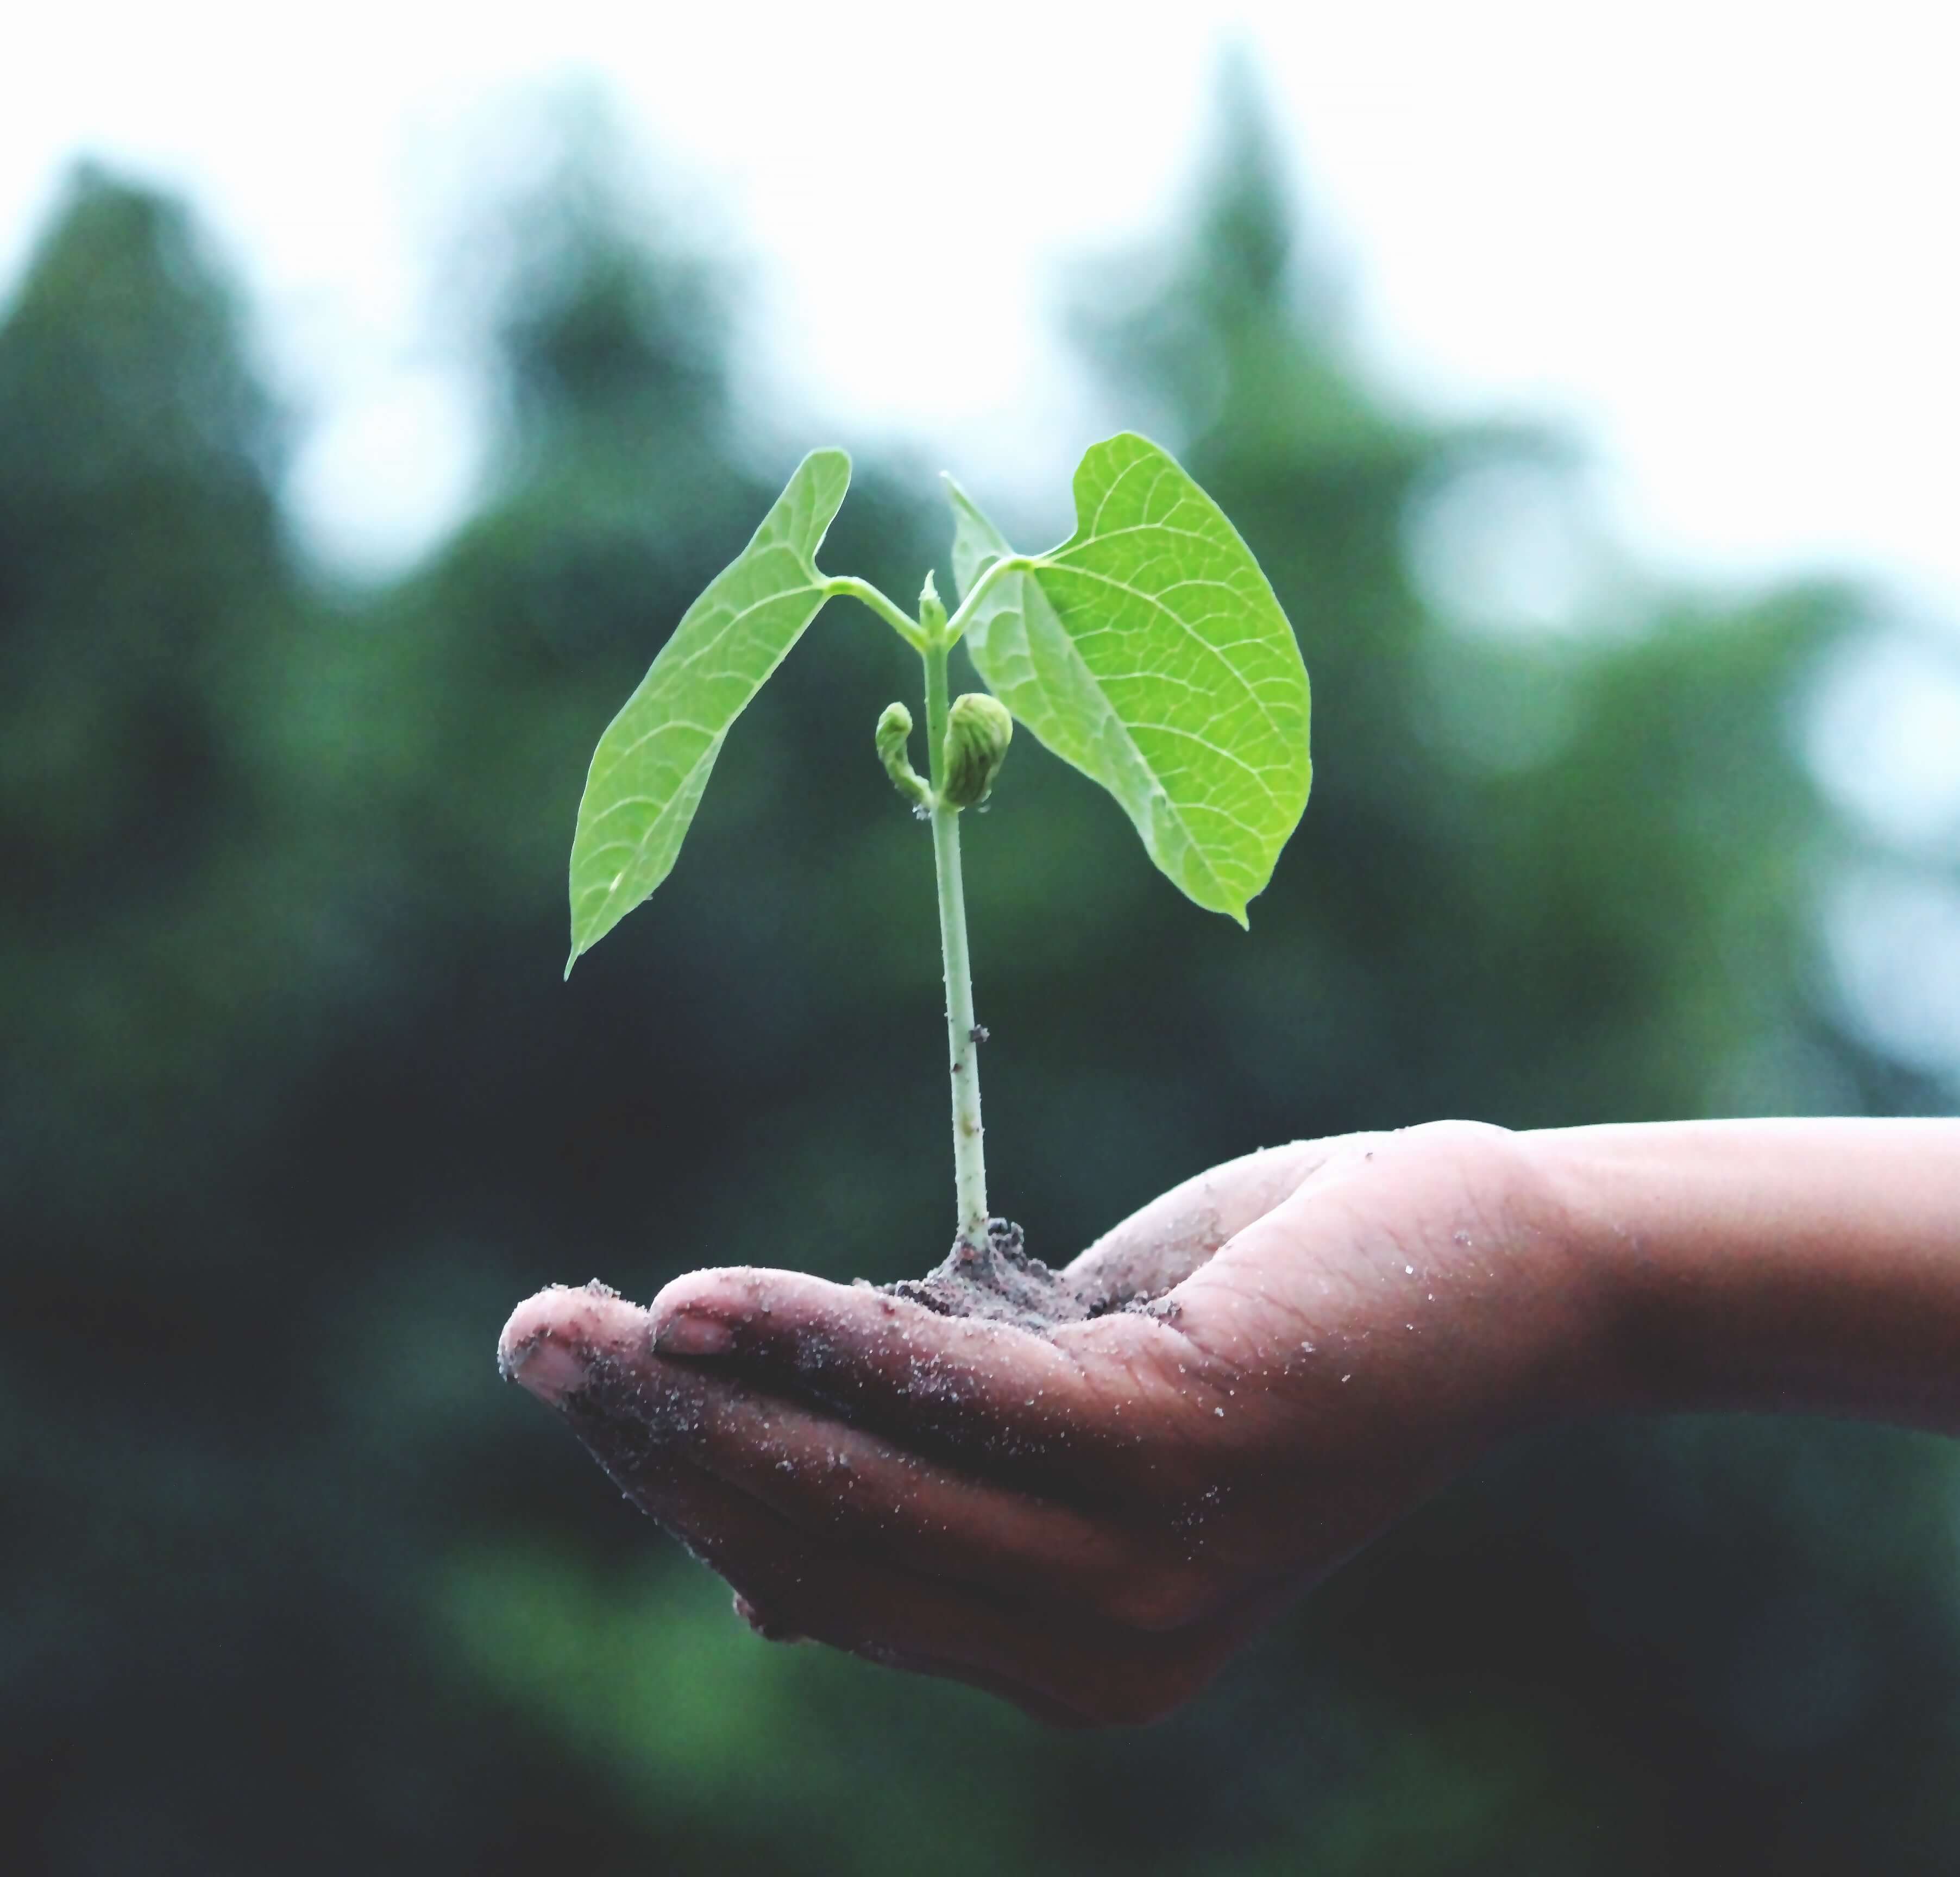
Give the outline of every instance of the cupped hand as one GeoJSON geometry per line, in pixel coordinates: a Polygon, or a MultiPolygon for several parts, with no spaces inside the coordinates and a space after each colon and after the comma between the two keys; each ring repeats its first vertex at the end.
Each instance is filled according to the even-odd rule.
{"type": "Polygon", "coordinates": [[[559,1410],[624,1490],[731,1582],[742,1613],[765,1635],[812,1637],[890,1664],[978,1684],[1051,1720],[1077,1724],[1147,1720],[1179,1705],[1276,1611],[1503,1432],[1582,1389],[1589,1290],[1519,1136],[1451,1122],[1274,1148],[1213,1169],[1153,1201],[1077,1259],[1068,1274],[1109,1300],[1105,1313],[1042,1331],[941,1314],[879,1291],[773,1269],[706,1269],[675,1280],[645,1311],[597,1287],[540,1293],[513,1315],[499,1350],[506,1371],[559,1410]]]}

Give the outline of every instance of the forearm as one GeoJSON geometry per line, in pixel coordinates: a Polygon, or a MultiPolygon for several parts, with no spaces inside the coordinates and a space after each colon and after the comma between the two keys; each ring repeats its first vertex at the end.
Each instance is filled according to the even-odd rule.
{"type": "Polygon", "coordinates": [[[1583,1280],[1596,1288],[1600,1346],[1586,1392],[1601,1406],[1790,1411],[1879,1419],[1960,1433],[1960,1121],[1832,1119],[1667,1124],[1548,1131],[1522,1137],[1545,1179],[1583,1280]]]}

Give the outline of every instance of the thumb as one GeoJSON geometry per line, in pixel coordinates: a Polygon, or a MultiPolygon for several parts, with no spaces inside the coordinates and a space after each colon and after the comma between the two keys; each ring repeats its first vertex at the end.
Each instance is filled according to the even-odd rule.
{"type": "Polygon", "coordinates": [[[1305,1180],[1343,1147],[1348,1136],[1262,1149],[1198,1174],[1157,1197],[1110,1230],[1071,1263],[1067,1271],[1077,1293],[1100,1311],[1165,1293],[1201,1267],[1225,1242],[1290,1198],[1305,1180]]]}

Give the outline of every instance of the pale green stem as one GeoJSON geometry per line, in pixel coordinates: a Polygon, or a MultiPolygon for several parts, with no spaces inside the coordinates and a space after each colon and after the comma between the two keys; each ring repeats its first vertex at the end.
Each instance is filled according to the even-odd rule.
{"type": "MultiPolygon", "coordinates": [[[[853,576],[832,576],[823,581],[826,597],[854,597],[885,621],[923,657],[928,655],[928,638],[920,624],[871,583],[853,576]]],[[[999,558],[988,567],[955,611],[946,627],[946,644],[956,644],[969,626],[979,602],[1008,574],[1027,571],[1040,564],[1036,557],[1018,555],[999,558]]]]}
{"type": "Polygon", "coordinates": [[[948,644],[956,644],[967,628],[979,603],[1001,580],[1010,573],[1029,571],[1039,564],[1036,556],[1017,555],[1001,558],[990,565],[969,590],[947,623],[947,635],[948,644]]]}
{"type": "Polygon", "coordinates": [[[921,654],[925,671],[927,736],[932,787],[930,805],[944,969],[959,1239],[975,1249],[985,1248],[988,1221],[978,1056],[963,896],[959,827],[959,809],[943,800],[944,746],[949,712],[948,661],[950,650],[973,616],[976,604],[1005,574],[1035,565],[1023,556],[998,561],[982,575],[950,622],[936,606],[925,620],[915,620],[870,583],[852,576],[831,577],[823,582],[826,597],[854,597],[884,620],[921,654]]]}
{"type": "Polygon", "coordinates": [[[940,798],[948,710],[948,657],[952,635],[950,631],[932,637],[923,649],[926,685],[927,736],[934,789],[931,819],[944,969],[959,1238],[976,1249],[985,1247],[988,1217],[975,1025],[963,898],[959,826],[960,811],[940,798]]]}
{"type": "Polygon", "coordinates": [[[927,643],[921,625],[872,584],[856,577],[841,576],[827,577],[823,584],[826,597],[854,597],[893,627],[900,636],[923,656],[927,654],[927,643]]]}

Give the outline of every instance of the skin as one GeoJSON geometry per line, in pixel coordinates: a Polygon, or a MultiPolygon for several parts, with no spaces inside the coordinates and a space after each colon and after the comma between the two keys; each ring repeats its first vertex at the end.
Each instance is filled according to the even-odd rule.
{"type": "Polygon", "coordinates": [[[1178,1707],[1280,1609],[1495,1441],[1531,1423],[1616,1408],[1822,1411],[1960,1432],[1960,1121],[1823,1121],[1674,1125],[1519,1133],[1464,1122],[1291,1144],[1218,1167],[1155,1201],[1083,1255],[1071,1272],[1115,1296],[1155,1300],[1045,1332],[936,1315],[917,1304],[781,1270],[698,1271],[641,1309],[598,1287],[545,1291],[518,1307],[499,1344],[503,1370],[561,1413],[626,1493],[730,1580],[740,1611],[765,1637],[811,1637],[896,1665],[979,1685],[1062,1725],[1146,1722],[1178,1707]]]}

